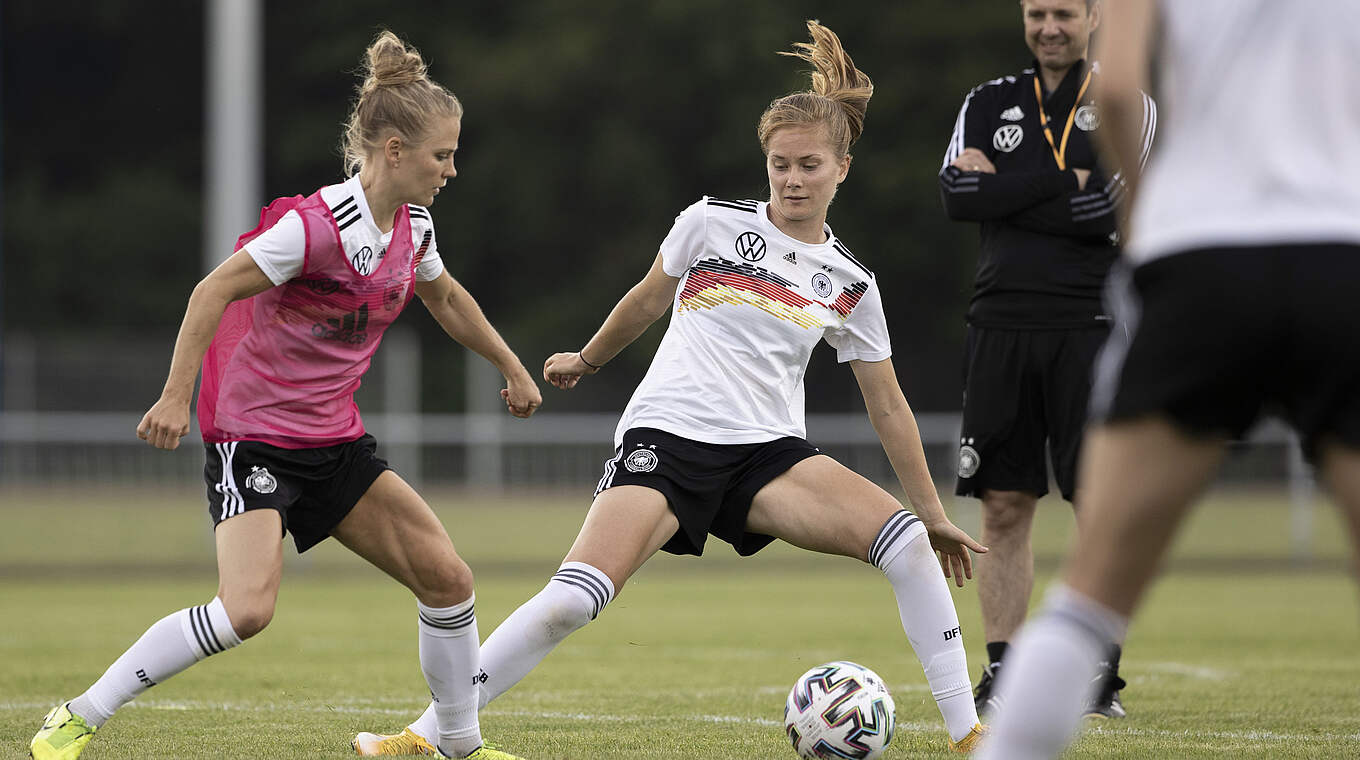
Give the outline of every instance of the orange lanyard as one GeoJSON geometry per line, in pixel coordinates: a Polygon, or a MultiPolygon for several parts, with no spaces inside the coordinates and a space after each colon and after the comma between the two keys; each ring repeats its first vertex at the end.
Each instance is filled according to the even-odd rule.
{"type": "Polygon", "coordinates": [[[1065,170],[1065,153],[1077,109],[1089,85],[1092,71],[1088,69],[1087,73],[1074,102],[1068,114],[1060,145],[1055,145],[1053,135],[1049,126],[1049,120],[1044,110],[1039,74],[1034,75],[1034,84],[1039,116],[1046,138],[1058,166],[1060,170],[1065,170]]]}

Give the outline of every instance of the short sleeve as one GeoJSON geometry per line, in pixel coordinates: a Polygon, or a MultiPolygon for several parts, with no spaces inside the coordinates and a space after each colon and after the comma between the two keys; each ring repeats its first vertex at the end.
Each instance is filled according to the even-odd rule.
{"type": "Polygon", "coordinates": [[[664,272],[673,277],[681,277],[699,257],[704,251],[706,228],[706,197],[682,211],[676,218],[670,231],[661,245],[660,252],[664,272]]]}
{"type": "Polygon", "coordinates": [[[306,234],[302,220],[296,211],[290,210],[272,226],[243,247],[274,285],[280,285],[294,278],[300,273],[305,262],[306,250],[306,234]]]}
{"type": "Polygon", "coordinates": [[[428,228],[431,237],[427,248],[415,270],[415,279],[419,282],[429,282],[434,280],[442,274],[445,267],[438,249],[433,224],[430,224],[428,228]]]}
{"type": "Polygon", "coordinates": [[[840,327],[828,330],[824,337],[827,343],[837,350],[838,361],[843,363],[854,360],[873,362],[881,361],[890,357],[892,352],[882,301],[876,280],[870,280],[867,290],[852,310],[850,315],[840,327]]]}

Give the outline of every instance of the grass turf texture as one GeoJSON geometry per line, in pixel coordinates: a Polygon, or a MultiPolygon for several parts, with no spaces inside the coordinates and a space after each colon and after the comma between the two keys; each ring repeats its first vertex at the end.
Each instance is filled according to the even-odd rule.
{"type": "MultiPolygon", "coordinates": [[[[541,667],[481,713],[485,735],[527,758],[794,758],[782,731],[782,702],[795,677],[814,664],[833,659],[859,660],[884,675],[897,702],[898,733],[884,758],[945,758],[943,725],[898,622],[890,588],[875,569],[848,559],[818,556],[777,545],[746,561],[714,539],[704,559],[659,557],[643,569],[601,618],[570,638],[541,667]]],[[[1094,724],[1070,758],[1360,758],[1360,658],[1357,652],[1357,594],[1344,565],[1343,533],[1329,509],[1317,512],[1314,560],[1301,566],[1291,561],[1287,509],[1279,496],[1220,492],[1196,512],[1130,635],[1124,661],[1130,719],[1094,724]]],[[[301,558],[290,555],[275,621],[260,637],[153,688],[104,726],[85,758],[352,758],[347,742],[356,730],[396,731],[424,708],[426,691],[416,658],[414,604],[406,591],[329,541],[301,558]]],[[[198,492],[107,491],[0,491],[0,757],[21,757],[47,708],[80,692],[153,621],[176,609],[210,600],[216,585],[210,532],[198,492]]],[[[484,638],[516,605],[538,591],[557,566],[584,514],[586,497],[488,497],[427,493],[477,577],[479,625],[484,638]]],[[[1042,589],[1072,529],[1070,509],[1050,498],[1043,503],[1035,534],[1042,589]]],[[[975,589],[955,590],[974,676],[984,658],[975,589]]],[[[955,508],[959,524],[976,531],[975,503],[962,499],[955,508]]]]}

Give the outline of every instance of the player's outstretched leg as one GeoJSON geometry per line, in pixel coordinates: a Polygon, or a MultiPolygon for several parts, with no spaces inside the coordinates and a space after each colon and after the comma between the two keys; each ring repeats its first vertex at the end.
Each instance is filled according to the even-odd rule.
{"type": "Polygon", "coordinates": [[[203,658],[228,650],[240,643],[220,599],[216,598],[207,604],[181,610],[156,621],[86,692],[67,703],[52,708],[28,748],[33,759],[76,760],[99,728],[112,717],[114,712],[144,692],[203,658]]]}
{"type": "Polygon", "coordinates": [[[220,583],[218,596],[206,604],[178,611],[157,621],[81,695],[52,710],[29,747],[34,759],[73,760],[81,754],[95,732],[120,708],[142,693],[204,659],[234,647],[263,630],[272,618],[282,568],[281,525],[279,514],[272,510],[253,510],[221,522],[215,535],[220,583]]]}
{"type": "MultiPolygon", "coordinates": [[[[481,647],[481,671],[477,677],[480,687],[480,706],[484,706],[523,678],[565,638],[594,619],[615,595],[614,584],[604,572],[584,562],[565,562],[540,593],[527,601],[501,623],[481,647]]],[[[421,744],[437,733],[437,721],[433,702],[423,714],[400,734],[386,735],[363,733],[354,739],[355,750],[362,755],[419,754],[421,744]]]]}
{"type": "Polygon", "coordinates": [[[981,731],[968,677],[966,658],[958,617],[945,579],[925,529],[920,520],[908,510],[898,510],[886,521],[871,546],[867,559],[889,579],[898,603],[900,619],[912,647],[920,661],[951,738],[950,746],[965,751],[976,743],[981,731]]]}
{"type": "Polygon", "coordinates": [[[86,692],[50,711],[41,729],[31,742],[30,753],[34,759],[73,760],[79,756],[94,734],[118,709],[151,687],[186,669],[200,660],[240,644],[220,599],[215,598],[210,604],[178,611],[153,624],[86,692]]]}
{"type": "MultiPolygon", "coordinates": [[[[545,588],[505,619],[487,639],[480,649],[481,669],[477,676],[481,708],[518,682],[570,634],[595,619],[616,594],[619,587],[676,532],[679,524],[664,495],[648,486],[618,485],[599,492],[567,557],[545,588]]],[[[369,751],[361,750],[358,736],[353,743],[360,754],[411,754],[403,748],[414,745],[407,733],[429,742],[437,735],[437,718],[433,705],[404,731],[394,735],[361,734],[369,751]]]]}

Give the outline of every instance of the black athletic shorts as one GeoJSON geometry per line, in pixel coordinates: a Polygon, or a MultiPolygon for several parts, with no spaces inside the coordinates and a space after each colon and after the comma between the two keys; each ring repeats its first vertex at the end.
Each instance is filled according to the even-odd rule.
{"type": "Polygon", "coordinates": [[[1071,502],[1075,491],[1076,466],[1086,419],[1093,362],[1110,329],[1105,324],[1065,329],[1009,330],[969,326],[967,336],[963,411],[956,494],[981,498],[984,489],[1028,492],[1040,498],[1048,492],[1048,467],[1045,460],[1045,443],[1051,455],[1054,478],[1063,497],[1071,502]]]}
{"type": "Polygon", "coordinates": [[[628,429],[614,458],[607,460],[596,494],[615,486],[630,485],[646,486],[663,494],[681,526],[663,548],[668,553],[701,555],[709,533],[731,544],[742,557],[754,554],[774,540],[771,536],[745,531],[752,500],[761,488],[802,460],[821,452],[802,438],[786,437],[767,442],[748,444],[715,444],[699,442],[651,428],[628,429]]]}
{"type": "Polygon", "coordinates": [[[215,527],[224,520],[249,510],[274,509],[280,513],[285,532],[292,532],[298,552],[303,552],[327,538],[332,530],[349,512],[383,471],[390,469],[387,462],[376,455],[376,441],[372,435],[366,434],[352,442],[311,449],[287,449],[252,441],[204,444],[207,456],[204,471],[210,515],[215,527]]]}
{"type": "Polygon", "coordinates": [[[1091,412],[1096,421],[1118,421],[1162,413],[1190,433],[1240,438],[1262,413],[1279,414],[1300,433],[1305,453],[1312,459],[1320,440],[1331,435],[1349,446],[1360,446],[1360,244],[1328,244],[1199,249],[1157,259],[1133,269],[1122,261],[1110,275],[1109,298],[1119,324],[1097,362],[1091,412]]]}

